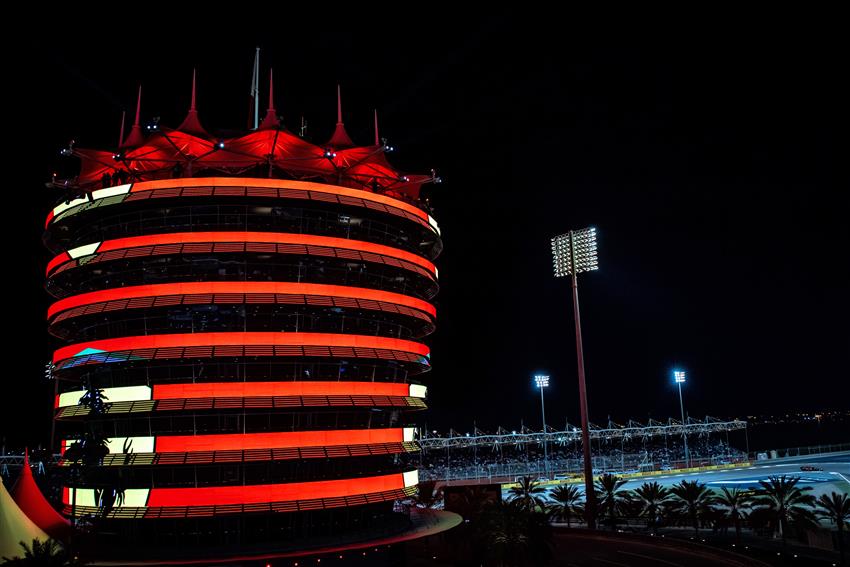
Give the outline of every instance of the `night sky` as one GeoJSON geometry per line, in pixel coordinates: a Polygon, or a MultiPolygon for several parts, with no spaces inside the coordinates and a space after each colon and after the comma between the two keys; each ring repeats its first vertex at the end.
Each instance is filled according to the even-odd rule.
{"type": "Polygon", "coordinates": [[[52,350],[43,315],[50,300],[43,290],[44,266],[50,257],[40,242],[45,214],[58,194],[43,185],[62,163],[57,155],[72,137],[80,147],[114,148],[122,109],[133,110],[137,85],[143,84],[142,119],[161,115],[163,124],[177,126],[187,111],[192,68],[198,67],[198,108],[207,130],[245,128],[254,46],[260,45],[264,86],[270,64],[275,70],[276,105],[291,131],[306,117],[308,138],[320,143],[330,137],[335,119],[335,84],[341,82],[345,125],[356,143],[372,142],[371,109],[378,108],[382,133],[398,149],[389,159],[403,170],[427,173],[433,166],[445,182],[429,190],[446,248],[439,259],[438,332],[433,336],[428,428],[519,428],[520,420],[539,429],[539,399],[531,375],[543,371],[553,376],[546,402],[549,424],[578,423],[574,330],[568,280],[552,277],[549,238],[567,230],[592,225],[598,228],[600,271],[579,278],[591,421],[664,419],[680,410],[670,371],[677,366],[689,372],[684,401],[691,416],[729,416],[802,409],[850,408],[848,308],[850,240],[846,181],[839,189],[839,137],[846,141],[846,60],[831,31],[766,35],[754,29],[718,30],[703,36],[685,28],[673,35],[593,33],[577,21],[551,23],[510,14],[489,13],[474,20],[428,16],[387,28],[338,15],[333,24],[289,17],[255,34],[256,20],[232,33],[230,18],[185,36],[186,22],[153,19],[151,29],[117,32],[111,28],[39,30],[12,69],[7,88],[17,101],[5,109],[6,220],[3,224],[6,255],[6,406],[0,426],[8,446],[47,440],[52,388],[44,382],[43,367],[52,350]],[[12,406],[27,411],[13,418],[12,406]]]}

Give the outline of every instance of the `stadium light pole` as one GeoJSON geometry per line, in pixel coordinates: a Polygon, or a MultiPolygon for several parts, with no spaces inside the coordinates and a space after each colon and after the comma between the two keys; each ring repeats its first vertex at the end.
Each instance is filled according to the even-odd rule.
{"type": "Polygon", "coordinates": [[[544,395],[544,388],[549,386],[549,375],[535,375],[534,378],[536,385],[540,391],[543,431],[544,464],[544,471],[547,478],[549,478],[548,455],[546,429],[544,395]]]}
{"type": "Polygon", "coordinates": [[[686,467],[690,467],[689,451],[688,446],[687,439],[685,418],[682,393],[682,384],[686,382],[686,371],[676,370],[673,372],[674,376],[674,380],[678,387],[683,430],[684,450],[686,467]]]}
{"type": "Polygon", "coordinates": [[[554,273],[556,277],[572,276],[572,298],[574,313],[581,417],[584,473],[586,496],[586,518],[589,529],[596,529],[596,501],[593,482],[590,440],[589,433],[587,401],[577,283],[577,275],[582,272],[598,270],[597,258],[596,229],[592,227],[569,232],[555,237],[551,240],[553,257],[554,273]]]}

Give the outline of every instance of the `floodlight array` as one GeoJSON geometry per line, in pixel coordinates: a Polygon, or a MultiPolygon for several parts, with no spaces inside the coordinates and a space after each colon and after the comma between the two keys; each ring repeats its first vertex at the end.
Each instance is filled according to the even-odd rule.
{"type": "Polygon", "coordinates": [[[573,254],[570,249],[570,239],[572,234],[575,262],[575,274],[599,269],[598,268],[596,233],[596,228],[586,228],[557,236],[552,239],[553,264],[555,277],[565,277],[573,274],[573,254]]]}

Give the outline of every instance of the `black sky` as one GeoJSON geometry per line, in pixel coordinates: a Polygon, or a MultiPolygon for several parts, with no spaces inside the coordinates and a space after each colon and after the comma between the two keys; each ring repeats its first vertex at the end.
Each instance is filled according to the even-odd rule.
{"type": "Polygon", "coordinates": [[[553,376],[546,404],[550,423],[577,422],[575,353],[568,281],[552,278],[549,238],[570,228],[594,225],[599,230],[600,271],[582,277],[580,289],[592,421],[664,418],[679,411],[669,372],[678,365],[690,373],[684,399],[691,415],[729,415],[802,409],[850,408],[848,309],[850,241],[845,158],[839,159],[839,139],[846,148],[846,52],[829,29],[767,33],[752,29],[623,34],[522,15],[493,13],[472,20],[423,15],[415,21],[379,27],[365,18],[325,24],[309,18],[270,16],[264,32],[223,17],[213,26],[172,25],[161,17],[131,25],[32,30],[33,43],[9,53],[16,101],[6,109],[6,167],[7,330],[6,386],[9,398],[1,429],[9,444],[42,442],[49,422],[50,398],[41,373],[51,350],[44,324],[43,268],[49,257],[40,242],[45,214],[56,195],[43,186],[58,162],[58,151],[73,137],[80,146],[112,147],[117,139],[120,110],[133,107],[136,86],[143,84],[143,119],[161,115],[163,124],[177,125],[186,111],[192,67],[198,67],[200,117],[208,130],[245,126],[253,48],[261,46],[263,74],[274,65],[277,106],[293,131],[304,114],[314,141],[328,138],[335,122],[335,83],[342,83],[345,124],[356,142],[371,141],[371,108],[378,108],[382,131],[399,150],[390,159],[405,170],[428,172],[433,166],[445,181],[431,192],[446,247],[440,259],[439,330],[433,338],[428,426],[468,431],[474,419],[484,429],[517,428],[521,419],[539,428],[539,405],[530,377],[539,370],[553,376]],[[28,410],[12,419],[12,406],[28,410]]]}

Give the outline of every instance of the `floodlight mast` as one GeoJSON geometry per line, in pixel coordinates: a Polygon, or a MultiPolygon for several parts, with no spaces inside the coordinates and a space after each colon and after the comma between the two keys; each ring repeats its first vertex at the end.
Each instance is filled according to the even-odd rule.
{"type": "Polygon", "coordinates": [[[588,418],[588,412],[579,306],[577,283],[577,273],[598,270],[596,238],[596,231],[593,227],[568,232],[552,239],[552,246],[555,277],[571,276],[572,299],[574,311],[581,419],[586,506],[586,518],[589,529],[596,529],[596,500],[594,490],[588,418]]]}
{"type": "Polygon", "coordinates": [[[546,478],[549,478],[548,454],[547,441],[547,435],[546,437],[547,430],[545,418],[545,408],[543,392],[544,388],[549,386],[549,375],[535,375],[534,377],[536,386],[539,388],[541,397],[541,409],[542,415],[543,437],[544,459],[544,470],[546,478]]]}
{"type": "Polygon", "coordinates": [[[685,420],[685,414],[683,405],[682,390],[682,384],[686,382],[686,375],[685,371],[677,370],[674,373],[674,380],[678,387],[682,424],[684,450],[686,467],[690,467],[690,461],[686,429],[687,431],[687,424],[685,420]]]}

